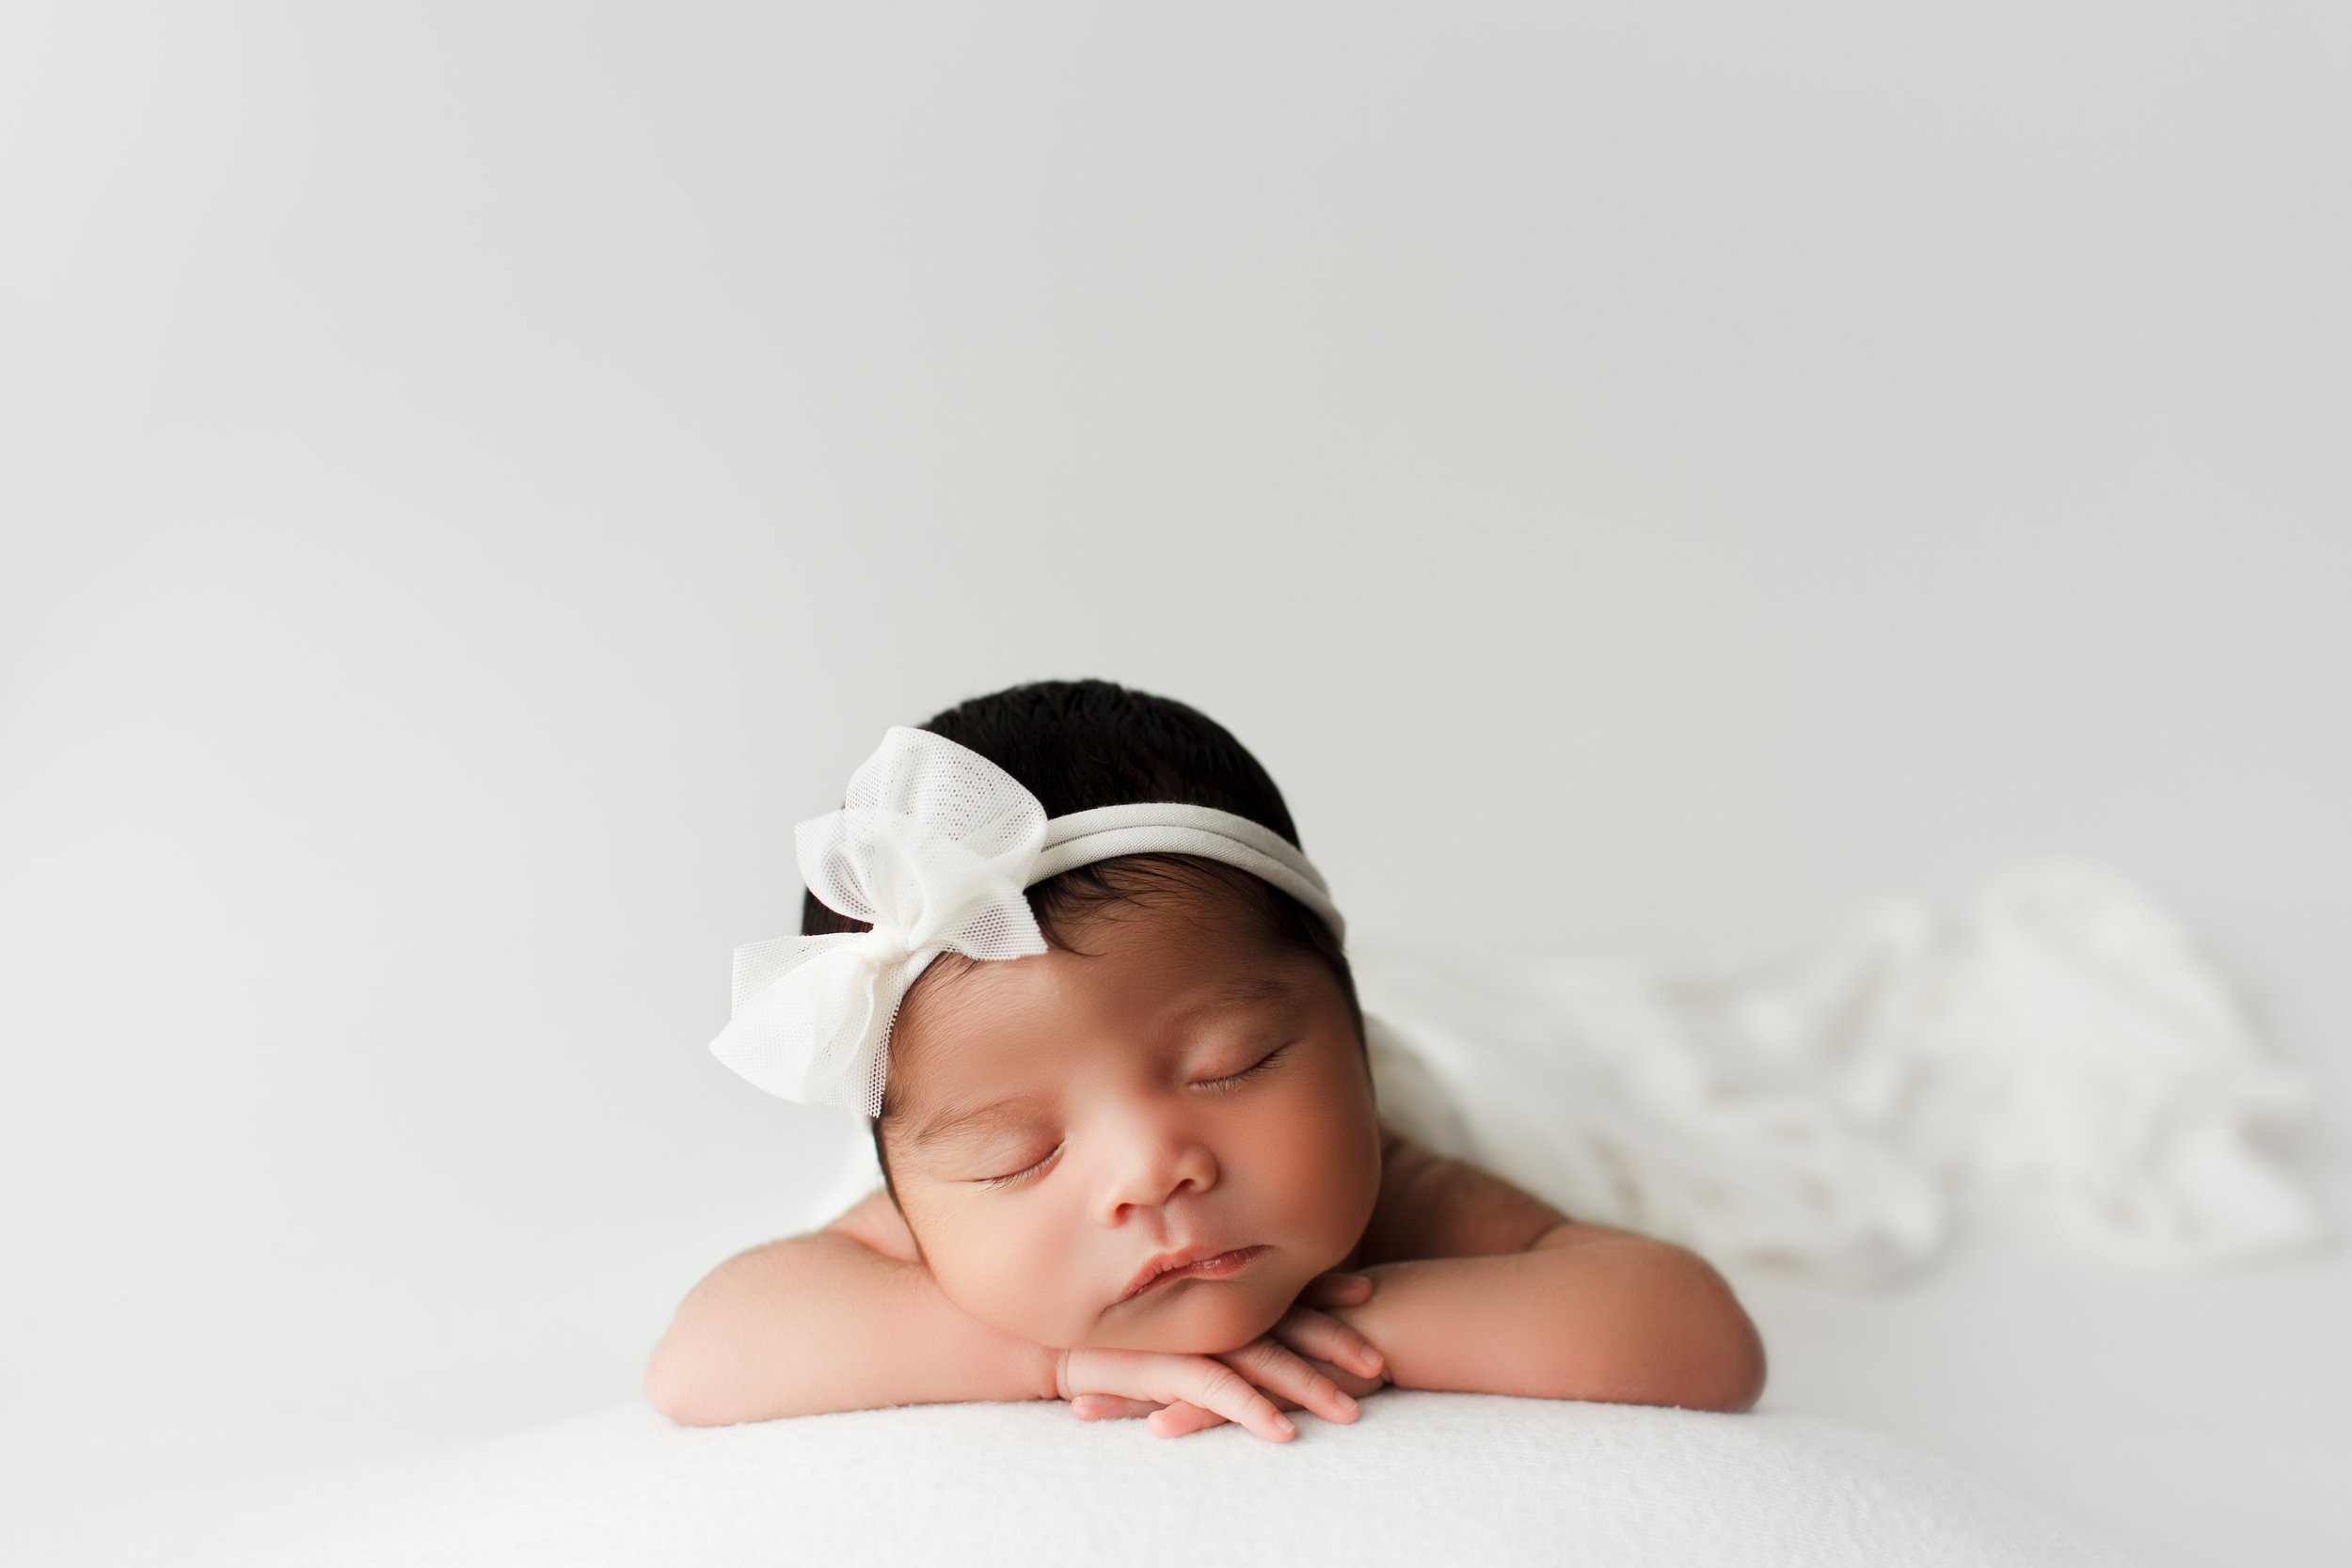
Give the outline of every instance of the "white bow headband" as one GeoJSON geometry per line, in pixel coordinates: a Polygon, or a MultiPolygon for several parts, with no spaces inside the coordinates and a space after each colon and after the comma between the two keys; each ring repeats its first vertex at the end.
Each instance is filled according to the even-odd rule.
{"type": "Polygon", "coordinates": [[[881,1114],[890,1025],[906,992],[932,958],[950,948],[983,960],[1043,954],[1049,949],[1023,894],[1025,888],[1073,867],[1115,856],[1155,852],[1198,855],[1246,869],[1301,901],[1343,941],[1345,927],[1322,878],[1299,849],[1262,824],[1218,809],[1176,802],[1126,803],[1047,818],[1041,803],[1009,773],[972,750],[929,731],[896,725],[849,780],[843,809],[795,825],[794,852],[807,886],[822,904],[874,927],[866,932],[784,936],[735,949],[731,1020],[709,1047],[725,1065],[761,1088],[785,1099],[881,1114]]]}

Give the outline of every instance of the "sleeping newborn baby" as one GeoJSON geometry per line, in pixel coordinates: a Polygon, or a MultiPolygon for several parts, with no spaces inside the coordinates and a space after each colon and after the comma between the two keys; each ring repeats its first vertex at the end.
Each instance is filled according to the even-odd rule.
{"type": "Polygon", "coordinates": [[[1333,911],[1270,778],[1228,732],[1188,707],[1102,681],[1036,683],[970,701],[891,739],[853,784],[883,815],[836,829],[803,909],[803,937],[880,930],[878,887],[906,891],[1006,844],[1033,930],[1000,909],[955,945],[896,929],[853,969],[848,945],[783,939],[776,978],[739,966],[736,1020],[713,1050],[773,1093],[866,1109],[885,1185],[817,1233],[772,1242],[728,1259],[688,1293],[647,1367],[646,1396],[670,1418],[698,1426],[914,1402],[1055,1399],[1085,1419],[1140,1416],[1168,1437],[1232,1420],[1276,1442],[1295,1434],[1290,1410],[1352,1421],[1359,1399],[1390,1386],[1741,1411],[1760,1397],[1766,1369],[1759,1336],[1720,1275],[1691,1251],[1621,1229],[1581,1223],[1471,1164],[1425,1150],[1379,1118],[1360,1009],[1333,911]],[[914,848],[869,826],[960,811],[963,849],[914,848]],[[997,818],[974,802],[992,784],[1035,816],[997,818]],[[934,948],[895,1000],[882,980],[934,948]]]}

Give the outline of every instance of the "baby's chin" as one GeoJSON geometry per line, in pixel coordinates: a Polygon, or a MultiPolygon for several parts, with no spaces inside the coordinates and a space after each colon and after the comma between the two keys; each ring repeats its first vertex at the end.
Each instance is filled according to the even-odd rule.
{"type": "Polygon", "coordinates": [[[1142,1297],[1104,1313],[1082,1343],[1100,1348],[1136,1349],[1172,1354],[1218,1354],[1236,1350],[1267,1334],[1282,1318],[1297,1292],[1296,1288],[1241,1281],[1191,1280],[1159,1288],[1157,1300],[1142,1297]]]}

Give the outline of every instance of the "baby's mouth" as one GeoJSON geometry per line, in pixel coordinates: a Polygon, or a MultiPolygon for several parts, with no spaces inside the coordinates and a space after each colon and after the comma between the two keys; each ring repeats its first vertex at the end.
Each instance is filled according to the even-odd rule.
{"type": "Polygon", "coordinates": [[[1163,1271],[1122,1298],[1122,1302],[1136,1300],[1159,1288],[1189,1279],[1224,1279],[1240,1273],[1268,1248],[1261,1244],[1237,1249],[1163,1271]]]}

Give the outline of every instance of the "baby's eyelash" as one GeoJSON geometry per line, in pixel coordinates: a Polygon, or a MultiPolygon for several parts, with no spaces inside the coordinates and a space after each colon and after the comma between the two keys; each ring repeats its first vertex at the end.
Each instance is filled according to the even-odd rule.
{"type": "Polygon", "coordinates": [[[1026,1180],[1042,1171],[1059,1150],[1061,1146],[1057,1145],[1055,1150],[1035,1164],[1025,1170],[1009,1175],[991,1178],[976,1179],[978,1184],[989,1187],[1008,1187],[1026,1180]]]}
{"type": "Polygon", "coordinates": [[[1289,1047],[1279,1047],[1250,1068],[1223,1078],[1203,1081],[1202,1086],[1214,1087],[1226,1094],[1235,1092],[1243,1082],[1255,1076],[1272,1065],[1289,1047]]]}
{"type": "MultiPolygon", "coordinates": [[[[1288,1049],[1287,1045],[1278,1048],[1252,1067],[1222,1078],[1202,1081],[1200,1086],[1216,1088],[1220,1094],[1231,1094],[1238,1091],[1243,1083],[1266,1069],[1288,1049]]],[[[992,1188],[1010,1187],[1028,1180],[1041,1174],[1059,1152],[1062,1146],[1058,1145],[1047,1156],[1025,1170],[999,1177],[974,1179],[977,1184],[992,1188]]]]}

